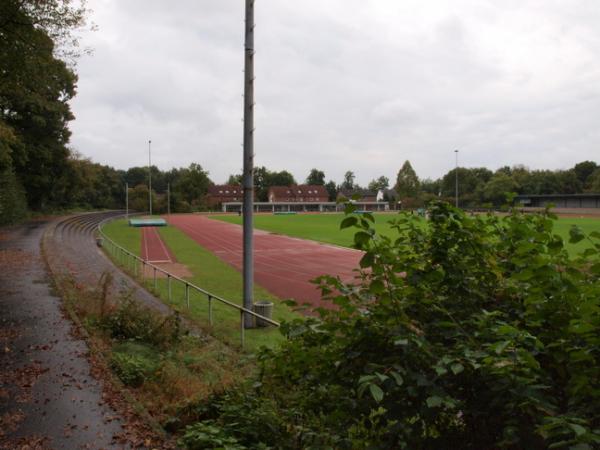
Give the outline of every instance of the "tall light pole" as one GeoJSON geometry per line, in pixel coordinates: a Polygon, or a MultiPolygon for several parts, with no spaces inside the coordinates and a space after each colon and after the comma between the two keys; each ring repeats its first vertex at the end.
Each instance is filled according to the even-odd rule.
{"type": "Polygon", "coordinates": [[[127,182],[125,187],[126,207],[126,220],[128,220],[129,211],[128,198],[128,184],[127,182]]]}
{"type": "Polygon", "coordinates": [[[151,217],[152,215],[152,194],[151,173],[151,140],[149,140],[148,143],[149,163],[148,167],[149,169],[149,213],[151,217]]]}
{"type": "Polygon", "coordinates": [[[455,165],[455,205],[457,209],[459,205],[458,188],[458,154],[459,150],[454,150],[455,154],[455,160],[456,158],[455,165]]]}
{"type": "MultiPolygon", "coordinates": [[[[245,0],[245,33],[244,86],[244,122],[243,145],[243,304],[246,309],[253,310],[253,200],[254,192],[253,169],[253,160],[254,154],[253,143],[254,121],[253,117],[254,95],[254,0],[245,0]]],[[[244,318],[244,327],[250,329],[253,325],[253,317],[245,313],[244,318]]]]}
{"type": "Polygon", "coordinates": [[[170,183],[168,183],[167,186],[167,213],[170,218],[170,183]]]}

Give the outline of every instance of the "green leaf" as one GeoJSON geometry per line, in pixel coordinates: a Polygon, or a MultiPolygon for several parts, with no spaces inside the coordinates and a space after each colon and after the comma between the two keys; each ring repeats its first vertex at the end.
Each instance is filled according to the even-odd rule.
{"type": "Polygon", "coordinates": [[[384,383],[383,382],[389,379],[389,377],[387,375],[376,372],[375,374],[380,381],[380,382],[384,383]]]}
{"type": "Polygon", "coordinates": [[[581,436],[587,433],[587,432],[586,428],[580,425],[572,423],[570,423],[569,426],[575,433],[577,437],[581,436]]]}
{"type": "Polygon", "coordinates": [[[343,219],[340,225],[340,229],[343,229],[351,227],[356,225],[358,221],[357,217],[353,216],[348,216],[343,219]]]}
{"type": "Polygon", "coordinates": [[[379,403],[383,398],[384,394],[384,393],[380,387],[375,384],[370,384],[369,387],[370,392],[374,400],[379,403]]]}
{"type": "Polygon", "coordinates": [[[370,252],[368,252],[364,254],[359,263],[361,268],[364,268],[371,267],[375,261],[374,254],[370,252]]]}
{"type": "Polygon", "coordinates": [[[442,398],[441,398],[437,396],[431,396],[426,399],[426,403],[429,408],[433,408],[440,407],[442,403],[442,398]]]}
{"type": "Polygon", "coordinates": [[[370,213],[367,212],[363,213],[363,217],[369,220],[373,223],[375,222],[374,216],[370,213]]]}
{"type": "Polygon", "coordinates": [[[370,234],[364,231],[360,231],[354,234],[354,241],[357,246],[362,246],[368,243],[371,238],[370,234]]]}
{"type": "Polygon", "coordinates": [[[461,364],[459,363],[455,363],[451,365],[451,371],[456,375],[464,371],[464,366],[461,364]]]}
{"type": "Polygon", "coordinates": [[[569,232],[570,237],[569,242],[570,243],[577,243],[584,239],[585,235],[579,226],[573,224],[569,232]]]}
{"type": "Polygon", "coordinates": [[[369,287],[369,291],[373,293],[374,294],[379,294],[384,293],[386,289],[384,284],[383,281],[377,279],[372,281],[369,287]]]}
{"type": "Polygon", "coordinates": [[[404,381],[403,378],[398,372],[393,371],[389,373],[394,379],[395,380],[397,385],[400,386],[402,386],[404,381]]]}

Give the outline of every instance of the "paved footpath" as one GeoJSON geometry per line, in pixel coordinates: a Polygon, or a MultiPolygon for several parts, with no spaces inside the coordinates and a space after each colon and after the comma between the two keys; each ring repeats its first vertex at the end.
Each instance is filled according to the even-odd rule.
{"type": "Polygon", "coordinates": [[[45,267],[40,255],[40,239],[47,223],[40,221],[12,229],[0,229],[0,448],[11,449],[40,448],[67,449],[90,448],[96,449],[129,448],[117,440],[124,430],[116,412],[104,402],[101,383],[91,375],[87,354],[88,350],[84,341],[73,336],[70,321],[66,320],[60,308],[61,301],[52,292],[45,267]]]}

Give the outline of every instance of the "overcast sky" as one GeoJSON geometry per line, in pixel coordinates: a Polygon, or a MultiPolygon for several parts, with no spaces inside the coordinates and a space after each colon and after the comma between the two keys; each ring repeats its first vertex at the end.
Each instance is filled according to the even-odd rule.
{"type": "MultiPolygon", "coordinates": [[[[531,168],[566,169],[587,158],[600,163],[600,7],[597,0],[430,0],[256,0],[255,164],[292,172],[300,183],[313,166],[325,171],[327,178],[340,182],[346,169],[354,171],[361,185],[383,174],[393,180],[404,160],[409,159],[420,178],[441,176],[454,167],[454,149],[459,149],[459,164],[468,167],[524,164],[531,168]]],[[[71,104],[77,119],[71,124],[73,148],[94,161],[120,168],[147,164],[148,139],[152,140],[153,162],[162,169],[200,163],[215,182],[224,182],[229,174],[242,171],[242,141],[244,0],[90,0],[91,20],[98,25],[98,31],[85,34],[81,45],[93,47],[94,53],[78,60],[78,95],[71,104]]]]}

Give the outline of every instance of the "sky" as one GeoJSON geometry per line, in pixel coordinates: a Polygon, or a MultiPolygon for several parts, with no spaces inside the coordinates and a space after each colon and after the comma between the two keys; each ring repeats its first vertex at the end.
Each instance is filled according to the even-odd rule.
{"type": "MultiPolygon", "coordinates": [[[[454,167],[457,148],[460,166],[497,168],[522,164],[533,169],[566,169],[583,160],[600,161],[600,10],[596,0],[302,0],[257,0],[255,4],[255,165],[289,171],[302,183],[312,167],[325,171],[326,178],[341,182],[346,171],[352,170],[361,186],[384,174],[392,180],[405,160],[409,160],[420,178],[438,178],[454,167]]],[[[122,169],[148,164],[148,140],[152,140],[152,163],[164,170],[199,162],[215,182],[225,182],[229,174],[242,172],[244,0],[89,0],[90,18],[98,30],[82,33],[81,45],[94,51],[77,62],[78,94],[71,104],[76,120],[71,123],[71,148],[96,162],[122,169]]]]}

